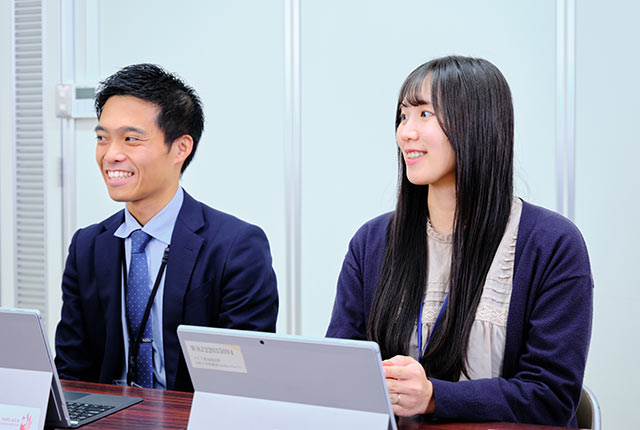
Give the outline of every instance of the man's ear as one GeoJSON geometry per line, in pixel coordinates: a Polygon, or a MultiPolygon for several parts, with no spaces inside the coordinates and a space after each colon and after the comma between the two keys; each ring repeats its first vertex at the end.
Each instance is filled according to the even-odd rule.
{"type": "Polygon", "coordinates": [[[186,159],[191,153],[193,149],[193,139],[190,135],[186,134],[181,136],[174,140],[171,147],[171,151],[174,155],[174,163],[182,165],[186,159]]]}

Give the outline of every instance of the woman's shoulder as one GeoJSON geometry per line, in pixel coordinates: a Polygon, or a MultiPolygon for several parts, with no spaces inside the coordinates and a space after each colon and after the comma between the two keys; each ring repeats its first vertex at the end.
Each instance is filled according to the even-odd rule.
{"type": "Polygon", "coordinates": [[[390,223],[394,213],[395,212],[391,211],[377,216],[371,219],[366,222],[361,226],[356,234],[367,232],[375,232],[382,231],[386,232],[389,224],[390,223]]]}
{"type": "Polygon", "coordinates": [[[583,242],[582,236],[578,228],[572,221],[560,214],[551,210],[527,202],[523,200],[523,205],[518,235],[527,237],[533,234],[535,238],[547,240],[564,238],[565,239],[576,240],[583,242]]]}
{"type": "Polygon", "coordinates": [[[590,266],[587,247],[582,235],[576,225],[569,219],[555,212],[523,201],[523,206],[518,235],[516,257],[522,260],[545,261],[551,265],[557,266],[566,265],[581,274],[590,275],[590,266]]]}
{"type": "Polygon", "coordinates": [[[382,253],[385,249],[387,236],[388,227],[393,216],[393,212],[388,212],[371,219],[360,226],[350,241],[349,246],[350,253],[359,260],[363,261],[368,258],[382,253]]]}
{"type": "Polygon", "coordinates": [[[386,236],[388,228],[393,216],[393,212],[387,212],[376,217],[368,221],[361,225],[352,238],[352,242],[369,242],[373,241],[386,240],[386,236]]]}

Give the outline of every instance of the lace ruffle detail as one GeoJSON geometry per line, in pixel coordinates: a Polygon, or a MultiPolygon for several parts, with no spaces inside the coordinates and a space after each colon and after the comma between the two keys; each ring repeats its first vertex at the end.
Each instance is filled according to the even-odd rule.
{"type": "Polygon", "coordinates": [[[503,307],[493,306],[486,303],[481,302],[478,307],[476,314],[475,321],[484,321],[502,327],[506,327],[507,323],[508,315],[508,307],[503,307]]]}
{"type": "Polygon", "coordinates": [[[452,234],[446,234],[446,235],[438,232],[434,229],[431,223],[430,219],[427,219],[427,223],[426,227],[428,236],[433,239],[440,242],[450,244],[452,243],[452,234]]]}

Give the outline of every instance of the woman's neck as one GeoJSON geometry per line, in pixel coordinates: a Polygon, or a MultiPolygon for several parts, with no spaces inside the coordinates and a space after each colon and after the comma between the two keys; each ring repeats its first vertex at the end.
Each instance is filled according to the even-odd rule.
{"type": "Polygon", "coordinates": [[[452,233],[455,219],[456,201],[455,184],[442,187],[430,186],[428,196],[428,205],[430,221],[433,229],[439,233],[447,235],[452,233]]]}

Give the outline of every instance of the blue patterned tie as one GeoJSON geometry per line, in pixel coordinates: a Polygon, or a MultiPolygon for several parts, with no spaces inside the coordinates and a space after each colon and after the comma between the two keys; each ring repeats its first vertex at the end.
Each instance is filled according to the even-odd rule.
{"type": "MultiPolygon", "coordinates": [[[[137,230],[131,233],[131,257],[126,298],[126,307],[129,329],[130,348],[132,347],[141,324],[143,316],[150,294],[150,279],[146,255],[144,251],[151,238],[148,234],[141,230],[137,230]]],[[[137,357],[133,357],[137,364],[137,377],[134,382],[143,387],[153,387],[152,342],[141,342],[137,357]]],[[[142,335],[142,339],[152,339],[152,319],[150,314],[142,335]]]]}

